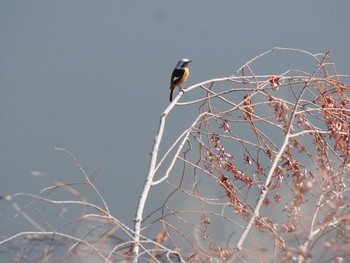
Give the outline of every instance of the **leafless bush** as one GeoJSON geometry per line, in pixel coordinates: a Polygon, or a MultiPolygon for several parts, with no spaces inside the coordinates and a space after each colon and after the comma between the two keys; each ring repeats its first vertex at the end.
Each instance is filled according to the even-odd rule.
{"type": "MultiPolygon", "coordinates": [[[[141,221],[142,213],[138,213],[135,230],[136,242],[142,221],[143,230],[162,226],[168,238],[168,247],[178,251],[186,262],[238,261],[249,262],[294,262],[349,261],[349,237],[347,233],[349,219],[348,194],[350,140],[349,86],[345,84],[349,77],[338,74],[328,54],[312,54],[303,50],[274,48],[249,61],[230,77],[206,81],[183,90],[163,114],[159,131],[156,138],[147,182],[139,204],[141,208],[150,185],[155,186],[165,182],[171,190],[158,210],[141,221]],[[198,105],[198,116],[176,141],[169,151],[157,162],[157,155],[167,115],[183,94],[199,87],[206,94],[199,99],[177,104],[184,106],[198,105]],[[255,74],[253,67],[257,62],[276,52],[294,52],[294,56],[301,55],[313,61],[311,71],[295,69],[264,75],[255,74]],[[160,167],[167,158],[171,161],[161,173],[160,167]],[[156,181],[153,176],[162,176],[156,181]]],[[[134,256],[139,253],[135,247],[134,256]]]]}
{"type": "MultiPolygon", "coordinates": [[[[280,48],[273,48],[246,63],[230,77],[209,80],[183,89],[161,116],[159,128],[154,144],[147,179],[138,204],[133,230],[111,215],[103,198],[72,154],[65,150],[74,160],[84,176],[86,185],[96,193],[102,201],[102,206],[91,204],[82,198],[78,201],[57,201],[41,196],[33,197],[50,204],[78,205],[83,208],[76,220],[69,222],[70,226],[93,222],[93,226],[81,236],[77,232],[67,233],[61,229],[49,231],[40,230],[34,233],[20,233],[0,242],[0,244],[29,235],[49,239],[46,259],[52,257],[52,247],[60,246],[54,242],[65,240],[65,258],[85,255],[94,262],[118,262],[123,261],[148,262],[350,262],[348,226],[350,216],[348,203],[350,146],[349,124],[350,126],[348,76],[338,74],[328,52],[324,54],[312,54],[303,50],[280,48]],[[194,108],[198,113],[191,123],[179,136],[162,156],[158,156],[166,122],[171,111],[178,109],[174,105],[194,108]],[[266,60],[273,55],[280,55],[287,52],[293,57],[301,56],[308,66],[305,70],[301,61],[299,69],[290,69],[261,74],[266,60]],[[152,189],[158,189],[157,197],[162,203],[146,215],[144,211],[152,189]],[[178,103],[183,94],[197,95],[198,99],[178,103]]],[[[73,186],[57,186],[44,190],[48,192],[60,187],[73,192],[73,186]]]]}

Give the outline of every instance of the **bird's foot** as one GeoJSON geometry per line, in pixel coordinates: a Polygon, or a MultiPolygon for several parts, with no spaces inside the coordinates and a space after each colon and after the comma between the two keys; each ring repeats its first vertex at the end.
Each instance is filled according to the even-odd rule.
{"type": "Polygon", "coordinates": [[[181,86],[179,86],[179,91],[183,93],[184,95],[185,92],[181,86]]]}

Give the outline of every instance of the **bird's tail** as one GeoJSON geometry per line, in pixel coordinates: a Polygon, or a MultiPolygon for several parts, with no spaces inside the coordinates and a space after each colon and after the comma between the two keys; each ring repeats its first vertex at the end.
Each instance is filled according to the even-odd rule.
{"type": "Polygon", "coordinates": [[[176,87],[175,85],[170,85],[170,102],[172,102],[173,96],[174,91],[176,87]]]}

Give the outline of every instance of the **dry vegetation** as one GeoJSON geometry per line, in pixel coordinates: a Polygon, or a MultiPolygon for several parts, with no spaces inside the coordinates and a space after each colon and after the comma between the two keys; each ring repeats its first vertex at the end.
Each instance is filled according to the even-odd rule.
{"type": "MultiPolygon", "coordinates": [[[[88,258],[98,262],[138,261],[143,262],[350,262],[349,227],[350,218],[349,207],[350,116],[348,76],[338,74],[329,54],[312,54],[303,50],[275,48],[258,56],[246,63],[232,76],[210,80],[189,87],[179,94],[162,115],[153,151],[146,183],[138,205],[134,230],[111,215],[106,204],[100,207],[85,201],[84,196],[77,194],[79,201],[60,201],[49,198],[51,191],[63,190],[74,191],[75,186],[59,185],[44,190],[45,196],[31,196],[48,204],[79,205],[82,209],[76,219],[66,223],[70,226],[70,233],[61,228],[44,231],[20,233],[0,242],[4,244],[16,239],[22,239],[23,247],[38,241],[44,252],[39,259],[48,262],[56,257],[69,262],[74,258],[88,258]],[[175,141],[173,145],[159,158],[158,153],[169,111],[176,110],[176,106],[192,107],[198,111],[197,116],[175,141]],[[256,74],[255,64],[260,72],[267,58],[287,52],[308,62],[310,70],[299,68],[263,75],[256,74]],[[155,188],[160,188],[163,194],[162,204],[149,214],[143,215],[150,192],[155,188]],[[88,223],[95,225],[82,235],[75,230],[88,223]],[[181,96],[185,99],[193,93],[199,98],[179,103],[181,96]]],[[[103,199],[73,155],[64,150],[74,160],[84,176],[88,186],[103,199]]],[[[30,257],[31,250],[17,250],[17,257],[30,257]]]]}

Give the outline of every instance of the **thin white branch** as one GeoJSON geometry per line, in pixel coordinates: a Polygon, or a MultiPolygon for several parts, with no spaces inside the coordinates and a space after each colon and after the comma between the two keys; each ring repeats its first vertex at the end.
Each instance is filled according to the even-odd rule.
{"type": "Polygon", "coordinates": [[[103,203],[104,206],[108,214],[110,214],[109,209],[107,205],[107,204],[102,196],[98,190],[95,186],[91,181],[78,161],[74,155],[69,151],[65,149],[61,148],[55,148],[55,150],[62,151],[69,155],[73,160],[81,172],[84,176],[89,185],[91,186],[103,203]]]}
{"type": "Polygon", "coordinates": [[[198,115],[198,116],[192,124],[186,131],[186,134],[184,138],[178,148],[164,176],[158,180],[154,182],[153,182],[152,186],[155,185],[156,185],[162,182],[168,178],[169,174],[173,167],[180,153],[189,137],[190,134],[194,127],[203,116],[207,114],[207,112],[205,112],[198,115]]]}

